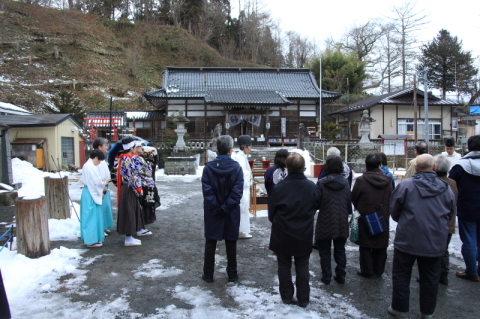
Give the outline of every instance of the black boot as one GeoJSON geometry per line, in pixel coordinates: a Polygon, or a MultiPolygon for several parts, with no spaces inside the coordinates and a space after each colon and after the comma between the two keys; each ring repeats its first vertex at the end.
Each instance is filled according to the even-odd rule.
{"type": "Polygon", "coordinates": [[[337,275],[338,276],[334,276],[334,280],[338,283],[341,284],[345,284],[345,276],[337,275]]]}
{"type": "Polygon", "coordinates": [[[448,272],[442,272],[440,278],[439,283],[443,284],[444,285],[448,285],[448,272]]]}

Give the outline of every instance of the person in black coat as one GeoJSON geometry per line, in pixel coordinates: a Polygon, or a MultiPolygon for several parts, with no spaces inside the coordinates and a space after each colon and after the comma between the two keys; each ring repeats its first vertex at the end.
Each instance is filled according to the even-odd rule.
{"type": "Polygon", "coordinates": [[[276,185],[273,190],[269,207],[268,218],[272,224],[269,248],[276,253],[278,265],[279,288],[282,301],[287,304],[293,304],[294,287],[292,281],[291,271],[292,255],[295,261],[297,298],[299,306],[304,307],[308,306],[310,293],[309,278],[309,260],[312,249],[312,244],[314,221],[314,216],[318,206],[318,189],[315,184],[307,179],[304,174],[305,160],[299,153],[291,153],[286,160],[286,165],[289,173],[287,177],[276,185]]]}
{"type": "Polygon", "coordinates": [[[240,201],[243,195],[243,190],[244,178],[243,171],[238,162],[232,160],[231,156],[233,149],[233,140],[231,136],[227,135],[222,135],[217,140],[217,149],[219,154],[216,159],[205,164],[201,180],[204,199],[204,223],[206,243],[205,244],[205,253],[203,274],[202,279],[208,282],[213,282],[214,267],[215,261],[215,253],[217,241],[225,240],[226,245],[227,263],[227,272],[230,283],[238,280],[236,256],[236,243],[239,236],[240,216],[240,201]]]}
{"type": "Polygon", "coordinates": [[[11,318],[11,315],[8,301],[3,282],[2,276],[0,270],[0,318],[2,319],[6,319],[11,318]]]}
{"type": "Polygon", "coordinates": [[[330,284],[332,274],[331,263],[331,249],[332,241],[334,246],[333,253],[336,264],[334,280],[341,284],[345,284],[346,266],[346,257],[345,246],[349,233],[348,217],[351,210],[351,195],[350,186],[347,179],[342,175],[344,167],[341,158],[337,156],[329,156],[323,169],[326,175],[317,182],[319,193],[319,201],[320,205],[315,230],[315,244],[318,246],[322,273],[321,281],[326,284],[330,284]]]}

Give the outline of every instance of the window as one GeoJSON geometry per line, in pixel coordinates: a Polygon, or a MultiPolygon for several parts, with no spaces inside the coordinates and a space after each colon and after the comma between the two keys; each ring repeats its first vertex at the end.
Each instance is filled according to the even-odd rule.
{"type": "Polygon", "coordinates": [[[61,156],[62,166],[68,167],[68,165],[73,165],[75,164],[74,155],[74,138],[70,137],[61,137],[61,156]]]}
{"type": "Polygon", "coordinates": [[[454,132],[455,131],[458,129],[458,120],[456,118],[452,118],[451,128],[454,132]]]}
{"type": "Polygon", "coordinates": [[[151,122],[147,121],[134,121],[136,122],[131,121],[133,122],[128,122],[128,127],[131,128],[135,127],[136,128],[151,128],[151,122]]]}
{"type": "MultiPolygon", "coordinates": [[[[399,119],[397,124],[398,134],[409,134],[413,139],[414,135],[414,119],[399,119]]],[[[429,120],[429,139],[441,139],[441,122],[438,120],[429,120]]],[[[424,139],[424,119],[417,119],[417,128],[418,132],[417,137],[420,139],[424,139]]]]}

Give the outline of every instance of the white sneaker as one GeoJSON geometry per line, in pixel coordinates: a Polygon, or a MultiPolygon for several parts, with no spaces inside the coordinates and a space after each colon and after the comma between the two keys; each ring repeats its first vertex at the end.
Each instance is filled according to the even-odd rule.
{"type": "Polygon", "coordinates": [[[124,243],[124,246],[137,246],[141,245],[141,240],[136,239],[131,236],[127,236],[124,243]]]}
{"type": "Polygon", "coordinates": [[[239,239],[248,239],[252,238],[252,235],[249,233],[239,233],[239,239]]]}

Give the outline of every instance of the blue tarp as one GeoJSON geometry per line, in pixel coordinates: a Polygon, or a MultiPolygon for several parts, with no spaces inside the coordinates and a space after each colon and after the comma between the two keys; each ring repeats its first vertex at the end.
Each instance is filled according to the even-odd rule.
{"type": "Polygon", "coordinates": [[[480,114],[480,105],[473,105],[475,106],[470,106],[470,114],[480,114]]]}

